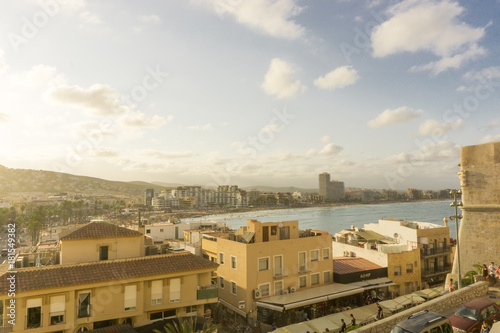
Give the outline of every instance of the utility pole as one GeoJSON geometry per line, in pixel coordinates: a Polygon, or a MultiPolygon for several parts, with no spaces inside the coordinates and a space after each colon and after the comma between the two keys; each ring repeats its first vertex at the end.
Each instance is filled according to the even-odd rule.
{"type": "Polygon", "coordinates": [[[455,221],[456,231],[457,236],[456,237],[456,250],[457,254],[456,256],[457,260],[458,276],[458,289],[462,289],[461,277],[462,279],[461,273],[460,262],[459,233],[459,229],[458,220],[462,219],[464,217],[460,214],[458,214],[458,208],[463,206],[463,203],[457,201],[457,197],[462,194],[462,190],[451,190],[449,194],[453,194],[454,200],[449,206],[454,207],[455,213],[453,216],[450,216],[450,219],[455,221]]]}

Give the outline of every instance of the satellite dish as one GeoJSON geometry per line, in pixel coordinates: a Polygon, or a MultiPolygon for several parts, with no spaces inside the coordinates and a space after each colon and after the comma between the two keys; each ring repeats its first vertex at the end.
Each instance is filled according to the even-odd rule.
{"type": "Polygon", "coordinates": [[[283,224],[281,221],[278,225],[279,228],[283,228],[283,224]]]}
{"type": "Polygon", "coordinates": [[[398,233],[394,233],[393,237],[396,238],[400,237],[399,236],[399,234],[398,233]]]}

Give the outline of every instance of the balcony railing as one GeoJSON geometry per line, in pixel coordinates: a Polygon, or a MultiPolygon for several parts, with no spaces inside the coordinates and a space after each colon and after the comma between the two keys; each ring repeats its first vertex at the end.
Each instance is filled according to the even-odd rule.
{"type": "Polygon", "coordinates": [[[197,300],[201,300],[205,299],[216,298],[218,297],[218,288],[214,287],[209,288],[201,289],[197,290],[197,300]]]}
{"type": "Polygon", "coordinates": [[[288,275],[288,270],[285,268],[280,269],[282,270],[275,270],[273,273],[273,277],[276,278],[280,278],[287,277],[288,275]]]}
{"type": "Polygon", "coordinates": [[[422,248],[421,251],[421,255],[424,256],[430,256],[442,254],[447,254],[451,253],[451,247],[444,247],[440,248],[422,248]]]}
{"type": "Polygon", "coordinates": [[[65,311],[61,311],[59,312],[51,312],[50,315],[50,324],[48,325],[53,325],[64,324],[65,322],[65,311]]]}
{"type": "Polygon", "coordinates": [[[451,265],[444,265],[446,266],[442,266],[432,269],[427,269],[423,271],[423,276],[427,276],[437,274],[444,273],[448,273],[450,272],[452,268],[451,265]]]}

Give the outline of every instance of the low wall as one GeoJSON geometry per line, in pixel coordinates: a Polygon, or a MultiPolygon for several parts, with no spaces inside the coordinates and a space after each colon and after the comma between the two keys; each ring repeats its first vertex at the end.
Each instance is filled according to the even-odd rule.
{"type": "Polygon", "coordinates": [[[474,284],[444,295],[409,309],[389,316],[381,320],[362,327],[350,332],[382,333],[388,333],[397,324],[412,314],[420,311],[427,310],[439,313],[442,313],[451,308],[456,307],[468,301],[482,296],[488,294],[488,282],[478,282],[474,284]]]}

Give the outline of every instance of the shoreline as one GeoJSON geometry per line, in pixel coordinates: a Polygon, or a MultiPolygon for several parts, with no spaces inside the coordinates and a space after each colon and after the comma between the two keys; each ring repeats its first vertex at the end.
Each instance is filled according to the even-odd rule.
{"type": "Polygon", "coordinates": [[[206,211],[194,211],[190,212],[182,211],[174,212],[167,214],[173,217],[181,219],[189,219],[230,214],[236,214],[241,213],[263,211],[286,210],[300,209],[317,208],[343,207],[354,206],[382,205],[387,204],[394,204],[399,203],[404,204],[408,203],[429,202],[435,202],[448,201],[448,199],[420,199],[422,200],[406,201],[397,200],[368,202],[365,203],[361,202],[345,202],[322,204],[316,204],[295,206],[253,207],[238,208],[222,210],[206,211]]]}

